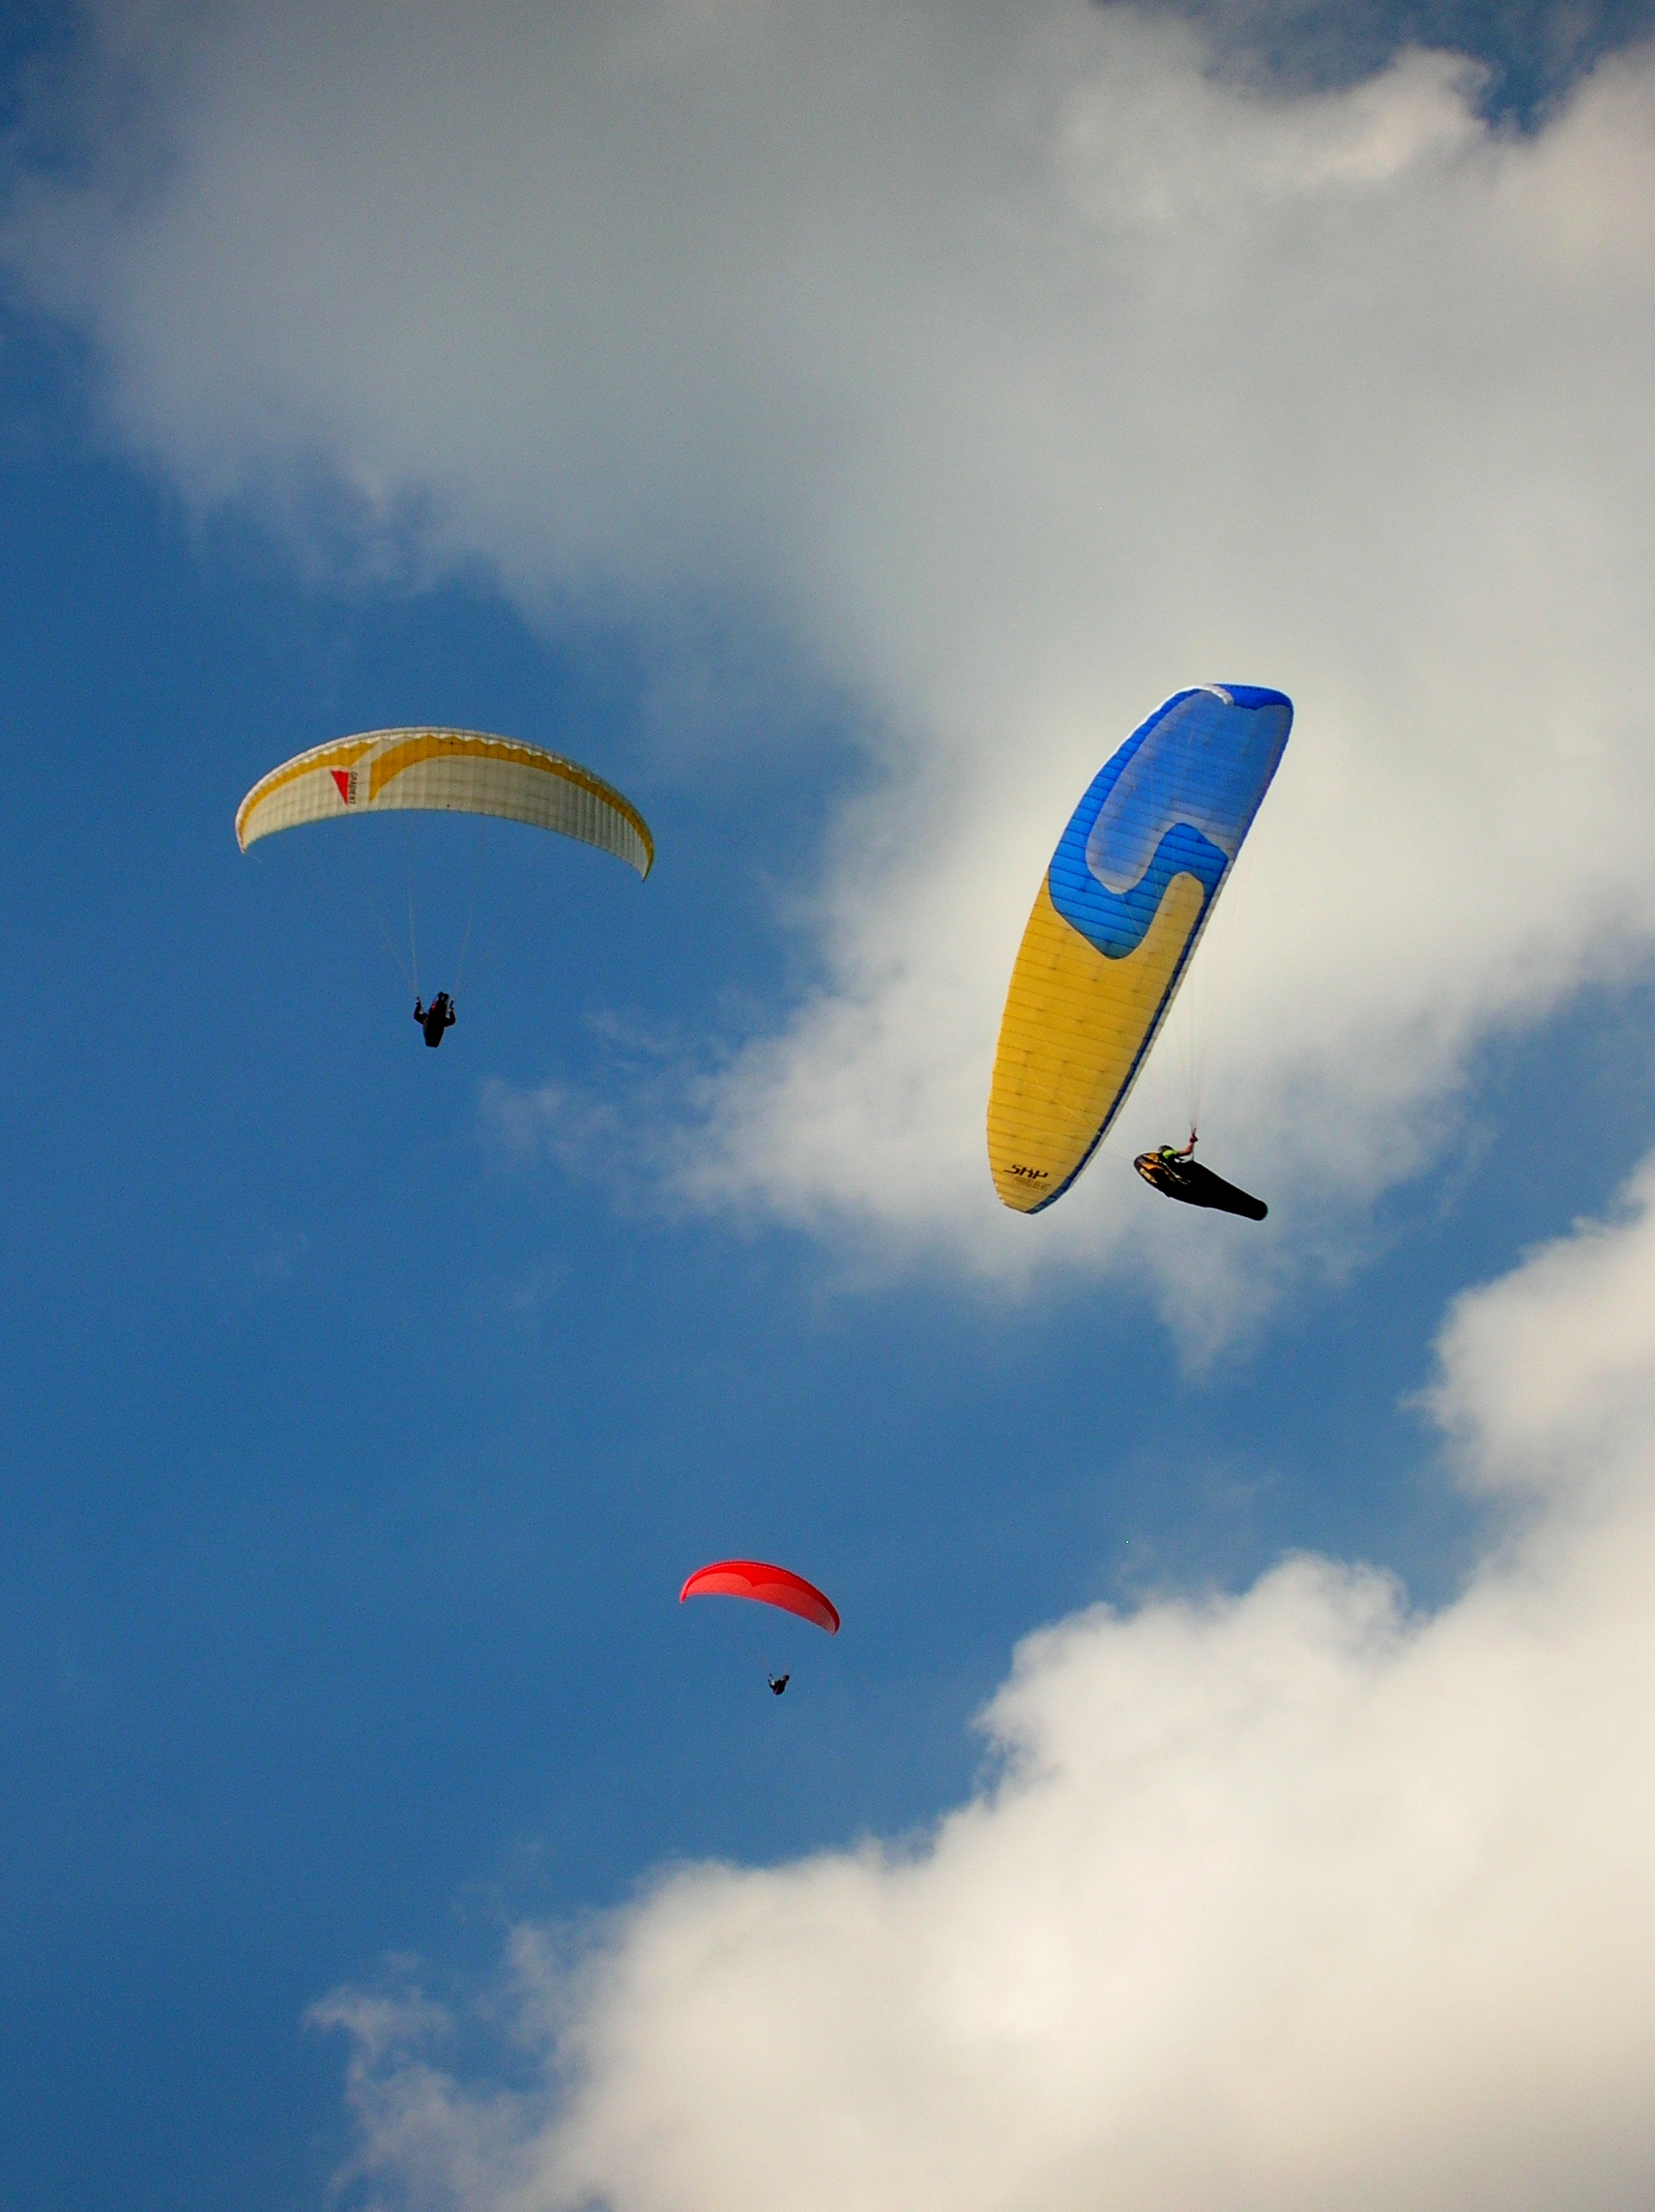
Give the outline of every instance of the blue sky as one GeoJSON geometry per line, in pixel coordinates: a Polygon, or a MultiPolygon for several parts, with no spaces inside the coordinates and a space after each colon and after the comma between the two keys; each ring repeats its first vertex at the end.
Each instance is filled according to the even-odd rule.
{"type": "MultiPolygon", "coordinates": [[[[662,1869],[711,1859],[782,1868],[873,1839],[922,1839],[995,1768],[975,1717],[1006,1679],[1019,1639],[1088,1608],[1251,1589],[1284,1557],[1308,1553],[1392,1569],[1428,1613],[1487,1571],[1490,1521],[1420,1394],[1450,1302],[1589,1216],[1633,1217],[1618,1195],[1651,1147],[1649,917],[1611,818],[1649,800],[1643,722],[1605,709],[1640,679],[1640,569],[1617,607],[1558,605],[1554,698],[1594,733],[1602,814],[1573,808],[1505,707],[1445,776],[1549,827],[1548,946],[1511,920],[1483,956],[1404,1004],[1365,971],[1350,983],[1350,1052],[1319,968],[1291,979],[1316,1019],[1276,1050],[1268,982],[1242,982],[1248,1036],[1215,1065],[1218,1128],[1280,1216],[1255,1260],[1239,1224],[1165,1221],[1122,1179],[1068,1214],[1050,1267],[970,1209],[976,1030],[954,1044],[953,989],[992,1030],[1006,962],[963,935],[925,839],[986,850],[999,817],[961,799],[987,757],[960,699],[997,652],[945,570],[950,512],[922,509],[915,429],[881,433],[843,510],[826,501],[819,423],[876,418],[857,366],[816,415],[808,376],[755,425],[740,498],[681,474],[651,509],[651,422],[548,426],[544,480],[504,319],[475,408],[505,425],[485,451],[439,322],[433,406],[396,371],[379,410],[328,412],[334,362],[259,351],[257,253],[171,218],[171,193],[234,151],[243,17],[212,11],[177,93],[164,9],[120,49],[121,15],[32,17],[7,102],[33,130],[12,171],[0,381],[10,1015],[0,1737],[6,2011],[0,2025],[0,2202],[20,2207],[309,2206],[364,2142],[382,2159],[361,2200],[493,2202],[386,2150],[386,2105],[346,2106],[346,2041],[305,2022],[329,1992],[423,1985],[473,2025],[456,2077],[515,2084],[538,2060],[489,2029],[509,1928],[575,1928],[639,1895],[643,1942],[662,1869]],[[368,905],[396,912],[401,836],[356,855],[329,830],[239,855],[229,826],[242,792],[276,759],[334,734],[416,719],[497,729],[569,751],[625,788],[656,832],[653,879],[508,831],[490,845],[484,915],[501,942],[440,1056],[422,1050],[368,905]],[[828,1586],[846,1617],[838,1642],[674,1598],[688,1568],[729,1551],[785,1559],[828,1586]],[[44,164],[48,124],[74,138],[119,80],[132,103],[70,181],[44,164]],[[865,599],[798,552],[825,534],[856,573],[865,599]],[[889,1204],[860,1180],[872,1132],[890,1139],[889,1204]],[[892,946],[891,982],[855,934],[870,915],[892,946]],[[626,520],[584,514],[601,478],[626,520]]],[[[1023,851],[1156,696],[1214,672],[1295,689],[1307,751],[1343,718],[1360,763],[1461,679],[1439,658],[1464,622],[1472,696],[1504,648],[1478,604],[1415,643],[1405,592],[1316,657],[1316,608],[1249,646],[1255,589],[1223,563],[1200,574],[1182,659],[1175,605],[1108,684],[1083,656],[1012,744],[1032,795],[1006,830],[1006,913],[1033,888],[1023,851]]],[[[1324,11],[1219,12],[1217,48],[1144,41],[1054,64],[1241,116],[1228,160],[1263,173],[1260,129],[1372,151],[1362,72],[1389,40],[1330,65],[1324,11]]],[[[1605,456],[1560,436],[1556,505],[1615,544],[1646,456],[1614,451],[1611,431],[1640,403],[1645,241],[1637,226],[1593,296],[1605,456]]],[[[1249,879],[1261,963],[1304,926],[1329,867],[1308,781],[1249,879]]],[[[1492,322],[1396,368],[1454,562],[1453,407],[1432,381],[1438,350],[1478,367],[1507,342],[1492,322]]],[[[1559,15],[1451,10],[1423,27],[1533,86],[1558,87],[1559,15]]],[[[1400,199],[1444,131],[1473,170],[1495,122],[1447,75],[1397,91],[1400,199]]],[[[1372,216],[1376,307],[1462,279],[1395,244],[1461,184],[1432,169],[1391,230],[1372,216]]],[[[421,837],[426,985],[472,848],[445,823],[421,837]]],[[[1389,527],[1359,461],[1295,482],[1287,511],[1333,506],[1370,544],[1389,527]]],[[[330,34],[297,10],[292,81],[257,94],[301,138],[330,34]]],[[[1582,166],[1655,102],[1646,60],[1557,158],[1582,166]]],[[[1575,69],[1630,42],[1640,18],[1568,11],[1575,69]]],[[[1258,276],[1291,319],[1297,244],[1273,232],[1258,276]]],[[[1551,421],[1546,385],[1501,393],[1520,451],[1551,421]]],[[[1279,423],[1232,427],[1238,474],[1270,465],[1279,423]]],[[[925,306],[943,358],[972,318],[946,284],[925,306]]],[[[1514,524],[1535,609],[1565,588],[1514,524]]],[[[603,2185],[616,2206],[663,2200],[624,2163],[603,2185]]],[[[1210,220],[1169,185],[1170,236],[1210,220]]]]}

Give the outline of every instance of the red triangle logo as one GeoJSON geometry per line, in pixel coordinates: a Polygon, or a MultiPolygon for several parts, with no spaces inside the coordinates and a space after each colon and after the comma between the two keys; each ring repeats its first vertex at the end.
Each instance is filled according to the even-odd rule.
{"type": "Polygon", "coordinates": [[[349,804],[351,800],[351,784],[353,779],[349,771],[335,769],[330,771],[338,791],[342,802],[349,804]]]}

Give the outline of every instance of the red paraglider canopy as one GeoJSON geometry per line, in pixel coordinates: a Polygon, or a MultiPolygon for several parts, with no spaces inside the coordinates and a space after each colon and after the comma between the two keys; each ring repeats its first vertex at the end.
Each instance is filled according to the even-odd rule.
{"type": "Polygon", "coordinates": [[[783,1567],[754,1560],[731,1559],[708,1565],[689,1576],[681,1591],[681,1603],[694,1596],[723,1594],[769,1604],[817,1624],[830,1634],[837,1633],[841,1619],[837,1610],[826,1594],[799,1576],[783,1567]]]}

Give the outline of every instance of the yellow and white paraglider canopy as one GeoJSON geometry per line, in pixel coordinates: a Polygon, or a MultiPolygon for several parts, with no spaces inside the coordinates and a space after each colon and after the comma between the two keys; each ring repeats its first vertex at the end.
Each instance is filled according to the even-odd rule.
{"type": "Polygon", "coordinates": [[[611,854],[647,878],[653,861],[653,837],[640,813],[618,790],[576,763],[535,746],[482,732],[428,727],[371,732],[313,747],[272,771],[247,793],[236,815],[236,834],[243,851],[261,837],[297,826],[362,813],[410,809],[462,812],[509,820],[566,835],[611,854]]]}

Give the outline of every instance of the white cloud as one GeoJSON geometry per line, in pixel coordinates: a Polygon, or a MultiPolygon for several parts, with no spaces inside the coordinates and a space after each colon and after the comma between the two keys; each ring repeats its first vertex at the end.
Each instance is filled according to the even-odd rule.
{"type": "Polygon", "coordinates": [[[1315,1557],[1289,1559],[1243,1595],[1084,1614],[1029,1639],[986,1717],[1004,1773],[917,1848],[847,1849],[767,1870],[683,1869],[606,1924],[583,1956],[530,1929],[514,1941],[508,2010],[520,2088],[464,2086],[444,2071],[441,2022],[388,2023],[380,1997],[339,1996],[324,2016],[354,2033],[353,2095],[376,2201],[508,2212],[968,2212],[1375,2207],[1461,2212],[1643,2207],[1655,2193],[1655,1161],[1617,1226],[1588,1226],[1457,1305],[1443,1333],[1437,1403],[1470,1479],[1525,1501],[1464,1593],[1432,1617],[1410,1615],[1388,1579],[1315,1557]]]}
{"type": "MultiPolygon", "coordinates": [[[[286,496],[319,473],[433,561],[483,558],[542,620],[579,608],[672,627],[689,605],[733,612],[867,714],[869,788],[829,827],[813,930],[825,981],[710,1078],[675,1163],[681,1189],[810,1226],[853,1226],[887,1249],[944,1249],[995,1275],[1146,1249],[1184,1300],[1231,1296],[1212,1254],[1264,1276],[1423,1156],[1477,1041],[1646,956],[1655,923],[1655,58],[1611,61],[1532,139],[1486,127],[1464,64],[1411,53],[1374,81],[1319,96],[1260,95],[1210,79],[1187,27],[1060,0],[966,8],[937,0],[623,0],[603,8],[294,5],[110,12],[100,153],[82,176],[37,173],[15,191],[6,253],[26,286],[94,335],[113,422],[200,499],[286,496]],[[980,1124],[1000,998],[1039,867],[1097,760],[1173,686],[1213,676],[1284,684],[1298,700],[1298,733],[1231,894],[1229,980],[1206,1115],[1215,1164],[1268,1192],[1277,1226],[1247,1241],[1191,1225],[1103,1166],[1036,1224],[1004,1216],[988,1188],[980,1124]]],[[[1122,1147],[1166,1129],[1147,1093],[1122,1147]]]]}

